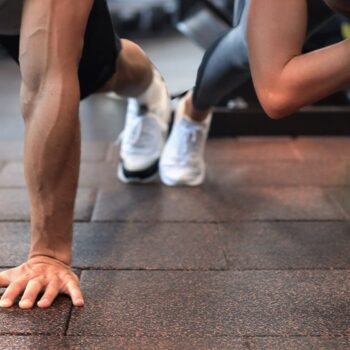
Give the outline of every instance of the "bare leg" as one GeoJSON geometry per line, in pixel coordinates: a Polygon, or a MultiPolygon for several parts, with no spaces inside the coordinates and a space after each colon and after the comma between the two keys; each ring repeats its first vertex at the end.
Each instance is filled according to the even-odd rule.
{"type": "Polygon", "coordinates": [[[101,91],[106,92],[114,92],[121,96],[130,97],[136,97],[143,93],[151,83],[153,76],[153,67],[149,59],[140,47],[130,41],[124,39],[122,42],[122,50],[116,62],[116,72],[112,77],[105,85],[101,91]]]}
{"type": "Polygon", "coordinates": [[[128,107],[126,112],[125,125],[121,139],[120,158],[117,174],[119,180],[125,183],[146,182],[154,181],[158,172],[158,165],[167,135],[171,113],[170,100],[165,83],[160,74],[153,66],[149,59],[139,46],[127,40],[122,40],[122,49],[116,63],[116,72],[101,90],[106,91],[112,91],[120,95],[128,98],[128,107]]]}
{"type": "Polygon", "coordinates": [[[195,107],[193,103],[193,97],[192,93],[188,93],[186,97],[185,98],[185,115],[190,119],[196,122],[202,122],[207,119],[211,111],[211,109],[209,109],[201,110],[195,107]]]}

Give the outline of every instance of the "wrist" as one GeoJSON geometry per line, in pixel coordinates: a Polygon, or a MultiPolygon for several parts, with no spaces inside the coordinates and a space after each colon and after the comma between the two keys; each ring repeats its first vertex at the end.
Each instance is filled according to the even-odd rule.
{"type": "Polygon", "coordinates": [[[70,268],[70,264],[67,263],[55,258],[44,255],[37,255],[29,257],[28,258],[28,262],[36,264],[54,264],[59,265],[66,268],[70,268]]]}
{"type": "Polygon", "coordinates": [[[29,254],[29,259],[32,259],[40,257],[44,257],[53,259],[61,262],[67,265],[71,265],[72,255],[71,247],[67,247],[59,249],[50,249],[47,247],[39,247],[35,246],[37,247],[31,247],[29,254]]]}
{"type": "Polygon", "coordinates": [[[29,254],[29,258],[40,256],[44,256],[52,258],[69,265],[71,263],[72,255],[72,226],[71,221],[65,220],[60,224],[53,220],[48,223],[46,222],[42,223],[38,223],[32,220],[32,235],[31,246],[29,254]]]}

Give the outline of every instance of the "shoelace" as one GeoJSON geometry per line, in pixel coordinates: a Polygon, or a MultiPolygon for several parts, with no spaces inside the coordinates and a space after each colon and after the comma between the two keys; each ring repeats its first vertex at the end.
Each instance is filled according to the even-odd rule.
{"type": "Polygon", "coordinates": [[[199,127],[195,127],[191,126],[191,129],[183,125],[183,129],[180,133],[181,137],[180,138],[180,145],[179,149],[180,157],[180,163],[183,165],[189,164],[188,163],[197,161],[197,157],[200,150],[202,135],[202,131],[199,127]]]}
{"type": "Polygon", "coordinates": [[[147,116],[144,114],[149,113],[145,106],[136,106],[131,108],[137,108],[137,111],[132,111],[137,113],[137,117],[135,117],[128,121],[128,124],[119,136],[117,140],[117,144],[120,144],[124,139],[123,147],[126,152],[135,152],[136,148],[139,152],[145,149],[149,149],[149,145],[153,144],[155,140],[155,136],[154,129],[155,126],[151,116],[149,115],[147,116]]]}
{"type": "Polygon", "coordinates": [[[138,119],[134,119],[132,122],[132,124],[130,127],[129,136],[127,139],[127,140],[130,145],[131,146],[135,146],[138,142],[140,139],[142,135],[145,123],[144,122],[144,118],[143,120],[140,116],[138,119]]]}

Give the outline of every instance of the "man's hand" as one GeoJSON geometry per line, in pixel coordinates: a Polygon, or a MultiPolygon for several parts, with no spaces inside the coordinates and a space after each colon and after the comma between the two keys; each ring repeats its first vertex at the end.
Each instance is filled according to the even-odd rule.
{"type": "Polygon", "coordinates": [[[13,306],[17,297],[23,293],[18,306],[23,309],[29,309],[33,307],[40,293],[44,293],[37,304],[41,308],[45,308],[50,307],[59,294],[66,294],[70,296],[74,306],[83,306],[84,302],[80,287],[79,279],[69,266],[57,260],[47,257],[38,256],[30,259],[25,263],[16,268],[11,269],[4,272],[0,273],[0,287],[8,287],[0,300],[0,307],[4,308],[8,308],[13,306]]]}

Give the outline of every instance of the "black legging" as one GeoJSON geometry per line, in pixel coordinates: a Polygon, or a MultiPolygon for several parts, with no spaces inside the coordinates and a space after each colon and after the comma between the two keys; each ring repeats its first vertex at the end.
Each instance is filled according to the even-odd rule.
{"type": "MultiPolygon", "coordinates": [[[[215,105],[244,83],[250,76],[247,41],[247,17],[250,0],[235,0],[234,27],[218,39],[207,51],[198,70],[196,85],[194,89],[193,98],[193,102],[195,107],[200,110],[207,110],[215,105]]],[[[308,28],[308,37],[314,32],[321,28],[324,23],[334,15],[322,0],[308,0],[308,15],[309,19],[308,28]]]]}

